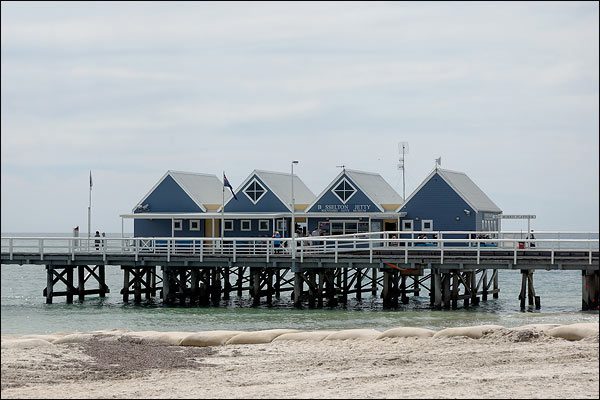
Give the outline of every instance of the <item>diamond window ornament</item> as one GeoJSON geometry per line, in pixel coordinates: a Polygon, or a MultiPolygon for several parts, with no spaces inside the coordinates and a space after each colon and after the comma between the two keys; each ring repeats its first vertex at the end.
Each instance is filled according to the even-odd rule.
{"type": "Polygon", "coordinates": [[[355,194],[357,190],[355,188],[349,181],[344,178],[332,191],[340,200],[344,204],[355,194]]]}
{"type": "Polygon", "coordinates": [[[254,178],[246,187],[243,192],[252,202],[255,205],[267,192],[265,188],[254,178]]]}

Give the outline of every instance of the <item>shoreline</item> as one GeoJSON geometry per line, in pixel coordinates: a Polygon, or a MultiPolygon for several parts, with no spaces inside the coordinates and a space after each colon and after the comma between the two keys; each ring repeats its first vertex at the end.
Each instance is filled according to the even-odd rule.
{"type": "Polygon", "coordinates": [[[561,326],[535,325],[512,328],[488,325],[446,329],[435,332],[420,328],[400,327],[381,332],[368,329],[333,331],[298,331],[281,329],[250,332],[227,331],[187,332],[131,332],[120,330],[48,335],[2,335],[2,398],[105,398],[109,397],[172,398],[396,398],[400,397],[443,398],[598,398],[598,324],[574,324],[561,326]]]}

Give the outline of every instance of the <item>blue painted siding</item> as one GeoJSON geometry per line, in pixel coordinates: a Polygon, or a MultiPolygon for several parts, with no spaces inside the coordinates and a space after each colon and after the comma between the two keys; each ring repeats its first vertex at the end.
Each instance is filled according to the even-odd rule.
{"type": "Polygon", "coordinates": [[[476,230],[477,226],[477,213],[436,173],[432,177],[400,210],[408,214],[402,220],[414,220],[414,230],[421,230],[421,220],[433,220],[433,230],[440,231],[476,230]],[[466,215],[464,210],[468,210],[470,214],[466,215]]]}
{"type": "MultiPolygon", "coordinates": [[[[136,219],[134,222],[134,237],[171,237],[172,232],[171,225],[171,220],[161,219],[150,220],[142,219],[136,219]]],[[[200,231],[189,231],[190,224],[190,220],[185,218],[182,222],[182,231],[174,231],[175,237],[202,237],[205,235],[204,228],[204,220],[200,220],[200,231]]]]}
{"type": "Polygon", "coordinates": [[[196,204],[174,180],[171,176],[166,176],[165,178],[146,199],[143,203],[149,205],[149,212],[202,212],[201,208],[196,204]]]}
{"type": "MultiPolygon", "coordinates": [[[[225,207],[225,213],[230,212],[289,212],[289,210],[260,178],[255,175],[253,176],[268,192],[258,201],[256,205],[243,193],[246,185],[239,190],[236,194],[238,200],[233,199],[228,202],[225,207]]],[[[248,181],[248,182],[252,182],[252,178],[248,181]]]]}
{"type": "Polygon", "coordinates": [[[337,212],[342,213],[363,212],[380,212],[376,205],[368,198],[348,176],[342,175],[335,183],[332,187],[333,188],[337,187],[344,178],[352,184],[357,190],[357,191],[345,204],[341,202],[339,198],[330,190],[324,193],[310,209],[309,212],[337,212]]]}
{"type": "MultiPolygon", "coordinates": [[[[273,221],[274,220],[265,218],[268,222],[269,230],[267,231],[259,231],[259,219],[249,219],[250,223],[251,231],[241,231],[241,220],[235,219],[233,221],[233,231],[225,231],[225,237],[270,237],[274,234],[273,221]]],[[[288,218],[288,227],[290,222],[288,218]]],[[[229,218],[225,218],[226,220],[229,218]]],[[[287,237],[287,231],[286,234],[287,237]]]]}

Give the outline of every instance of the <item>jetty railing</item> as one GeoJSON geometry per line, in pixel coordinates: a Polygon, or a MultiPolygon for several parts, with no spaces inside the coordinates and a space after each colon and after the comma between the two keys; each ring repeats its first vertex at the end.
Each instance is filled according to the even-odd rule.
{"type": "Polygon", "coordinates": [[[118,238],[106,237],[89,239],[77,237],[1,237],[1,251],[12,259],[15,254],[25,253],[39,256],[42,261],[49,254],[71,254],[72,259],[81,254],[100,254],[104,260],[111,255],[134,255],[136,260],[142,255],[166,255],[168,261],[173,256],[197,257],[201,262],[204,257],[221,255],[233,258],[234,263],[238,257],[255,256],[266,258],[267,263],[272,257],[287,257],[303,261],[305,257],[323,256],[332,257],[337,263],[338,257],[354,253],[369,257],[371,263],[374,256],[382,254],[402,260],[407,264],[410,257],[417,254],[437,257],[442,265],[449,253],[459,251],[466,257],[479,264],[484,256],[490,257],[501,252],[504,258],[509,251],[515,265],[519,258],[535,252],[554,264],[555,253],[568,252],[587,257],[588,264],[592,264],[593,253],[599,250],[598,232],[535,232],[536,238],[530,238],[520,232],[427,231],[386,231],[329,236],[303,237],[294,238],[296,246],[291,246],[291,238],[240,237],[222,238],[198,237],[154,237],[118,238]]]}

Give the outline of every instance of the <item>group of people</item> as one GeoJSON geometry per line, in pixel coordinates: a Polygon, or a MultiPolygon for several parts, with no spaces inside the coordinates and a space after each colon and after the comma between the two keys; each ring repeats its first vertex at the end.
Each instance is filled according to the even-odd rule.
{"type": "Polygon", "coordinates": [[[101,236],[99,231],[96,231],[94,237],[97,238],[102,238],[100,239],[95,239],[95,248],[96,250],[100,250],[100,246],[104,247],[105,245],[105,234],[106,233],[102,232],[101,236]]]}

